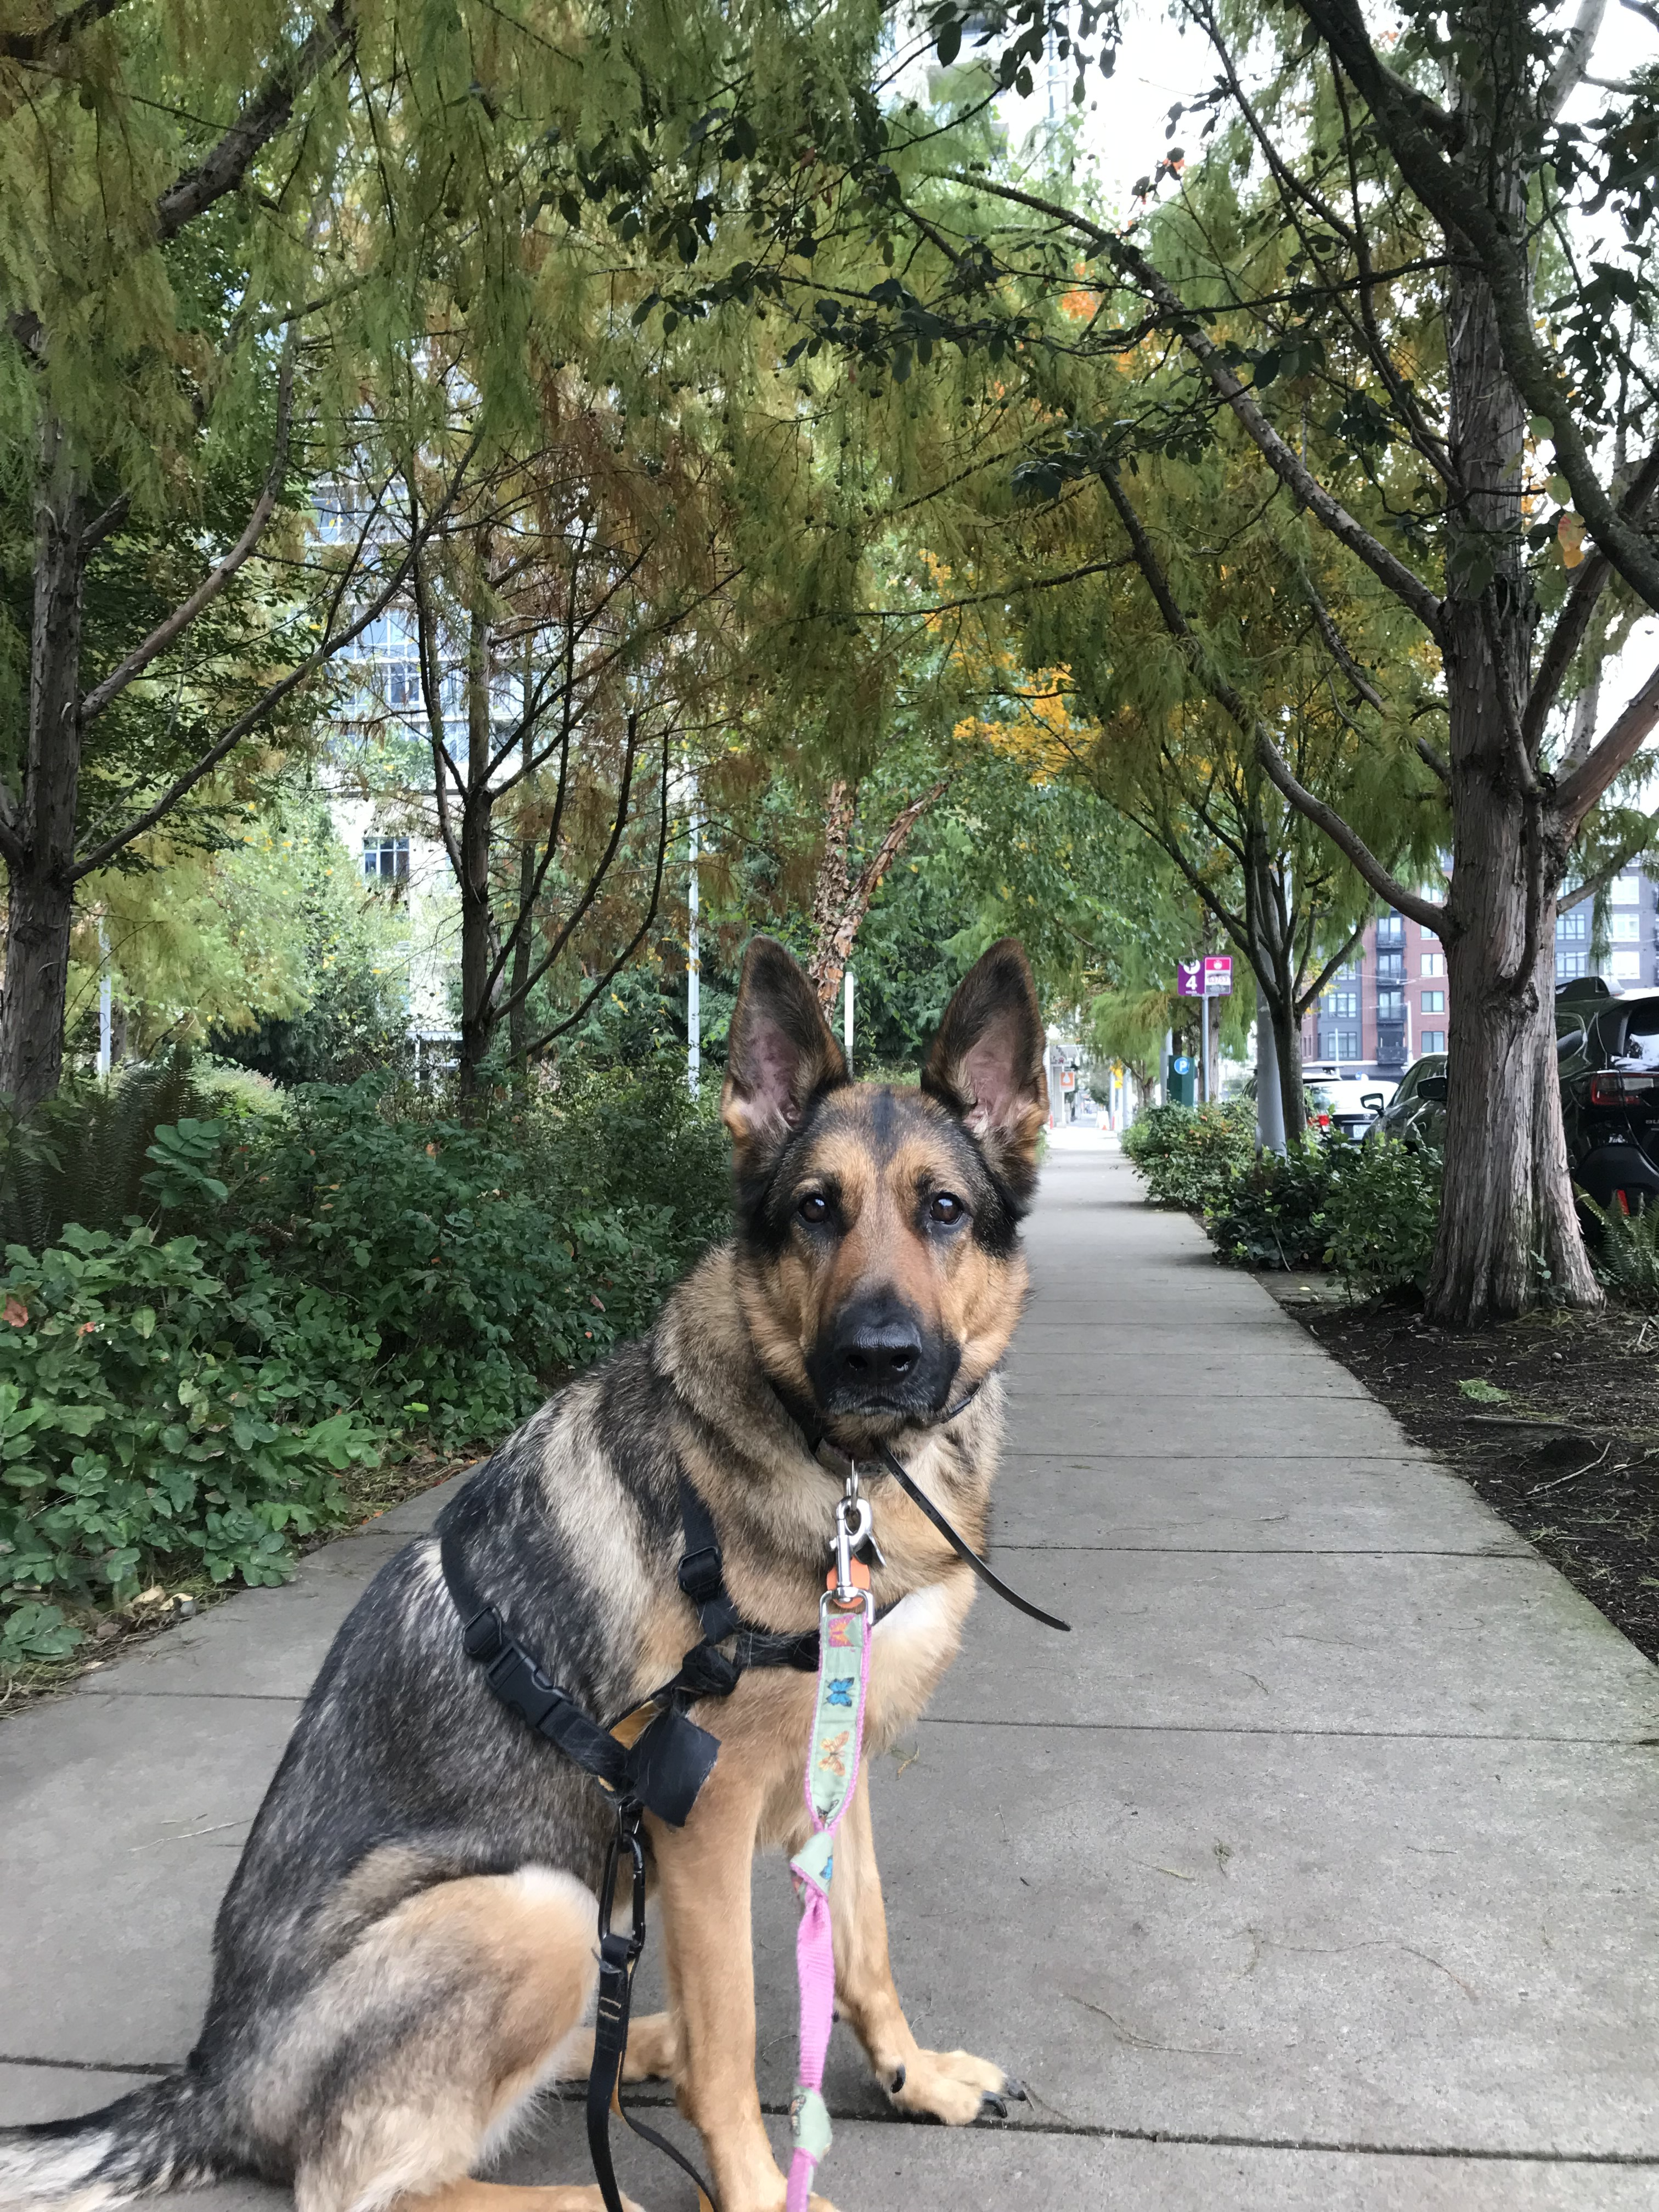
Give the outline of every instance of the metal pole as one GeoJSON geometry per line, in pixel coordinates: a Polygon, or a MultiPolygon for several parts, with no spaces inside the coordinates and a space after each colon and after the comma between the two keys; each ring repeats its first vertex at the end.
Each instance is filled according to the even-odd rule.
{"type": "Polygon", "coordinates": [[[854,1066],[854,981],[853,969],[850,965],[844,970],[843,987],[843,1042],[848,1076],[852,1076],[854,1066]]]}
{"type": "Polygon", "coordinates": [[[1259,982],[1257,986],[1256,1101],[1257,1116],[1258,1148],[1283,1155],[1286,1150],[1283,1100],[1276,1040],[1267,997],[1259,982]]]}
{"type": "Polygon", "coordinates": [[[100,965],[100,1036],[97,1071],[100,1079],[107,1079],[111,1073],[112,1056],[112,982],[109,969],[109,950],[106,924],[101,917],[99,923],[99,945],[100,965]]]}
{"type": "Polygon", "coordinates": [[[700,981],[699,883],[700,821],[696,771],[690,776],[689,851],[687,1008],[688,1034],[687,1081],[692,1097],[700,1093],[700,981]]]}

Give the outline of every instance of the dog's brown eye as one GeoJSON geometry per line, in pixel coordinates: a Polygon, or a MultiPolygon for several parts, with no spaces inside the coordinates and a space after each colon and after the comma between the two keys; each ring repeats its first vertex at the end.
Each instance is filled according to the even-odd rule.
{"type": "Polygon", "coordinates": [[[965,1210],[963,1202],[954,1194],[940,1193],[935,1195],[931,1203],[930,1213],[933,1219],[942,1224],[954,1224],[961,1218],[965,1210]]]}
{"type": "Polygon", "coordinates": [[[801,1220],[809,1224],[820,1224],[829,1218],[830,1207],[827,1200],[821,1194],[810,1194],[799,1200],[797,1211],[801,1220]]]}

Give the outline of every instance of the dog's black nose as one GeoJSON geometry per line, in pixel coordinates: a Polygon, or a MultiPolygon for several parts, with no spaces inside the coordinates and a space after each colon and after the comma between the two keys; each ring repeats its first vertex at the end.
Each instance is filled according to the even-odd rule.
{"type": "Polygon", "coordinates": [[[916,1322],[898,1304],[885,1300],[878,1304],[852,1307],[843,1313],[836,1332],[834,1351],[838,1379],[857,1389],[876,1392],[912,1378],[921,1364],[924,1348],[921,1329],[916,1322]]]}

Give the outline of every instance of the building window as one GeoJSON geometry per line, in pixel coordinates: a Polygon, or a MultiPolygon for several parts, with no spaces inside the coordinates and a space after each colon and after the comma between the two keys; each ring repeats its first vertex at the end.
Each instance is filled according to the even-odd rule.
{"type": "Polygon", "coordinates": [[[1443,1054],[1446,1048],[1446,1038],[1444,1030],[1425,1030],[1422,1034],[1420,1042],[1422,1054],[1443,1054]]]}
{"type": "Polygon", "coordinates": [[[1610,935],[1613,941],[1634,942],[1640,939],[1640,916],[1638,911],[1614,911],[1610,916],[1610,935]]]}
{"type": "MultiPolygon", "coordinates": [[[[1558,943],[1585,941],[1589,935],[1588,907],[1580,904],[1557,916],[1556,934],[1558,943]]],[[[1582,968],[1572,972],[1583,973],[1582,968]]]]}
{"type": "Polygon", "coordinates": [[[1404,994],[1401,989],[1379,988],[1377,994],[1377,1018],[1379,1022],[1401,1022],[1404,1018],[1404,994]]]}
{"type": "Polygon", "coordinates": [[[1332,981],[1358,980],[1361,974],[1364,957],[1356,953],[1341,965],[1332,971],[1332,981]]]}
{"type": "Polygon", "coordinates": [[[1616,981],[1640,981],[1642,971],[1642,955],[1639,949],[1622,950],[1614,951],[1612,958],[1612,975],[1616,981]]]}
{"type": "Polygon", "coordinates": [[[1352,989],[1328,990],[1324,996],[1323,1012],[1338,1018],[1355,1018],[1360,1014],[1358,992],[1352,989]]]}
{"type": "Polygon", "coordinates": [[[1425,977],[1433,976],[1443,976],[1446,974],[1444,952],[1424,951],[1421,959],[1421,975],[1425,977]]]}
{"type": "Polygon", "coordinates": [[[1405,940],[1405,927],[1403,916],[1391,912],[1380,917],[1376,924],[1376,942],[1379,946],[1403,946],[1405,940]]]}
{"type": "Polygon", "coordinates": [[[1355,1030],[1340,1030],[1335,1032],[1335,1048],[1334,1057],[1339,1060],[1357,1060],[1360,1055],[1360,1033],[1355,1030]]]}
{"type": "Polygon", "coordinates": [[[1588,956],[1583,950],[1557,950],[1555,967],[1557,982],[1583,977],[1588,971],[1588,956]]]}
{"type": "Polygon", "coordinates": [[[371,882],[405,882],[409,874],[409,839],[407,836],[395,836],[370,834],[365,837],[363,851],[363,870],[365,879],[371,882]]]}
{"type": "Polygon", "coordinates": [[[1615,904],[1638,904],[1640,896],[1640,878],[1633,873],[1621,874],[1613,882],[1610,894],[1611,902],[1615,904]]]}
{"type": "Polygon", "coordinates": [[[1445,1009],[1445,993],[1441,990],[1425,990],[1422,994],[1421,1009],[1424,1015],[1444,1013],[1445,1009]]]}
{"type": "Polygon", "coordinates": [[[1379,980],[1403,980],[1405,971],[1403,951],[1378,951],[1376,969],[1379,980]]]}

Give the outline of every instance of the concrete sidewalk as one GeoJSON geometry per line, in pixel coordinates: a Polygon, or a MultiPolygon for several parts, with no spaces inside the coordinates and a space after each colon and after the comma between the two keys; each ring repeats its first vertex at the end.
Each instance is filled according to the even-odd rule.
{"type": "MultiPolygon", "coordinates": [[[[1062,1639],[981,1596],[964,1655],[915,1741],[878,1771],[875,1808],[898,1979],[920,2039],[1000,2058],[1031,2087],[1012,2125],[959,2134],[892,2122],[839,2033],[828,2084],[838,2130],[822,2180],[842,2212],[940,2212],[1028,2205],[1051,2212],[1346,2212],[1346,2207],[1608,2212],[1659,2206],[1659,1901],[1653,1876],[1659,1674],[1462,1485],[1407,1444],[1389,1418],[1248,1279],[1218,1269],[1188,1221],[1146,1210],[1129,1170],[1102,1146],[1057,1150],[1030,1232],[1035,1292],[1011,1367],[1015,1418],[999,1493],[997,1555],[1015,1583],[1076,1623],[1062,1639]]],[[[198,2021],[213,1909],[312,1671],[366,1575],[433,1510],[427,1499],[318,1554],[287,1590],[248,1595],[0,1729],[0,2119],[88,2108],[183,2056],[198,2021]]],[[[763,1863],[755,1881],[763,2096],[780,2112],[793,2075],[794,1914],[782,1865],[763,1863]]],[[[587,2178],[577,2113],[557,2103],[501,2171],[524,2182],[587,2178]]],[[[652,2212],[689,2212],[690,2193],[663,2163],[629,2145],[618,2169],[652,2212]]],[[[276,2212],[275,2194],[247,2185],[208,2192],[203,2212],[276,2212]]]]}

